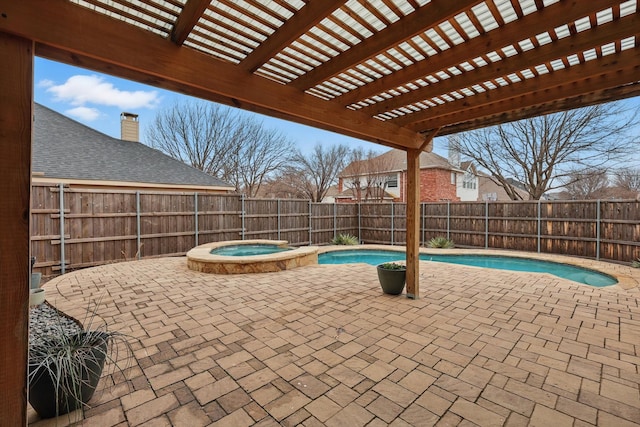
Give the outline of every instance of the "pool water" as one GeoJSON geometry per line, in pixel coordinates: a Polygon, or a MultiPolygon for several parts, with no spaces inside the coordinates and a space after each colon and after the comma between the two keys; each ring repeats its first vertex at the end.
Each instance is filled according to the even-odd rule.
{"type": "MultiPolygon", "coordinates": [[[[504,256],[480,255],[448,255],[420,254],[420,260],[425,261],[441,262],[513,271],[534,272],[542,272],[549,273],[562,278],[597,287],[609,286],[617,283],[616,279],[606,274],[580,267],[548,261],[504,256]]],[[[375,265],[386,262],[405,260],[405,252],[377,250],[346,250],[340,251],[327,252],[319,255],[318,260],[319,264],[331,264],[364,263],[375,265]]]]}
{"type": "Polygon", "coordinates": [[[212,255],[231,256],[249,256],[271,254],[290,250],[293,248],[269,244],[249,244],[245,245],[235,245],[225,246],[211,250],[210,252],[212,255]]]}

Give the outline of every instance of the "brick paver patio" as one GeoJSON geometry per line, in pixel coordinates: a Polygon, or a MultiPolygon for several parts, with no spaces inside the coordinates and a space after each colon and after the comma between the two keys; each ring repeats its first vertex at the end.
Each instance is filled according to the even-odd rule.
{"type": "MultiPolygon", "coordinates": [[[[366,265],[318,265],[277,273],[224,276],[188,271],[185,258],[166,258],[108,265],[67,274],[46,284],[48,302],[81,320],[87,303],[105,293],[98,314],[113,328],[133,336],[136,359],[127,383],[120,383],[96,395],[85,415],[85,426],[294,426],[474,426],[640,426],[640,290],[615,287],[600,289],[545,275],[490,270],[436,263],[421,263],[420,300],[385,295],[380,292],[374,267],[366,265]]],[[[29,416],[32,425],[53,425],[53,421],[39,421],[31,409],[29,416]]]]}

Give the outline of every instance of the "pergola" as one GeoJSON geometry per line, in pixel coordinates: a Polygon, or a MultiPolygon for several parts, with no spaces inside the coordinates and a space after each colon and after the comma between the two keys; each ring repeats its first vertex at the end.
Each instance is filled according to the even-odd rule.
{"type": "Polygon", "coordinates": [[[30,172],[34,55],[82,67],[405,150],[408,164],[407,242],[407,295],[418,298],[419,202],[419,153],[430,148],[435,134],[444,135],[538,115],[635,96],[640,93],[640,16],[637,1],[589,0],[100,0],[0,0],[0,163],[2,179],[0,266],[1,301],[0,306],[0,386],[4,396],[0,404],[0,419],[25,425],[28,304],[30,172]]]}

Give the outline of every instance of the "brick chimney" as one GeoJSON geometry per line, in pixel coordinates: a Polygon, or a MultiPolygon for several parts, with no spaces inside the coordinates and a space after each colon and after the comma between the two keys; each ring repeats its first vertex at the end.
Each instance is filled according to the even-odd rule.
{"type": "Polygon", "coordinates": [[[139,126],[138,115],[132,113],[124,112],[120,114],[121,120],[121,139],[128,141],[139,142],[139,126]]]}

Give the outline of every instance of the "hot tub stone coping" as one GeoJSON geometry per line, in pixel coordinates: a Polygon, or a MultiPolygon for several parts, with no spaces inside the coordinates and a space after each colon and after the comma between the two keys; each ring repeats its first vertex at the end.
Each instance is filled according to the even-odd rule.
{"type": "Polygon", "coordinates": [[[203,262],[214,262],[218,260],[231,264],[249,264],[258,261],[270,260],[271,261],[279,261],[310,254],[317,253],[319,248],[315,246],[307,246],[295,248],[289,251],[280,252],[268,254],[241,256],[230,256],[211,254],[211,250],[227,246],[260,244],[271,245],[275,245],[279,247],[288,247],[288,241],[284,240],[275,240],[256,239],[252,240],[237,240],[207,243],[196,247],[187,252],[187,258],[194,261],[203,262]]]}

